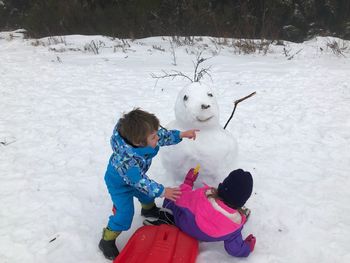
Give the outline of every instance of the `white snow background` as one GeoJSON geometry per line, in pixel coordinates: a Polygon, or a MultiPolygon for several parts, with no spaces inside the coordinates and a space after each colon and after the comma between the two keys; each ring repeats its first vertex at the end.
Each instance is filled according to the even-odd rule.
{"type": "MultiPolygon", "coordinates": [[[[286,53],[282,46],[272,44],[267,54],[241,55],[222,39],[198,38],[187,45],[175,46],[176,62],[175,67],[168,36],[125,41],[99,36],[81,36],[77,35],[25,40],[20,32],[0,32],[0,262],[52,263],[61,262],[108,262],[97,247],[101,234],[111,212],[111,203],[103,178],[111,150],[109,141],[114,125],[122,113],[138,107],[156,114],[164,125],[174,119],[174,105],[177,93],[189,81],[181,78],[155,80],[149,75],[176,70],[192,76],[196,54],[202,50],[202,57],[213,57],[205,62],[203,66],[211,66],[211,79],[207,76],[203,79],[214,86],[223,126],[231,113],[234,101],[255,91],[257,95],[239,104],[235,114],[227,129],[236,137],[239,147],[239,166],[254,175],[254,193],[247,203],[253,212],[243,231],[244,237],[252,233],[258,238],[254,252],[246,259],[230,257],[225,251],[222,243],[200,243],[200,251],[197,262],[269,262],[309,263],[350,262],[350,60],[350,49],[345,47],[342,55],[336,55],[328,45],[334,41],[349,47],[349,42],[333,38],[318,38],[299,44],[286,42],[286,53]],[[100,47],[96,55],[91,49],[93,43],[100,47]]],[[[149,176],[168,186],[172,186],[172,180],[162,166],[159,151],[149,171],[149,176]]],[[[132,228],[117,239],[117,246],[122,249],[131,235],[142,223],[139,204],[135,201],[136,210],[132,228]]]]}

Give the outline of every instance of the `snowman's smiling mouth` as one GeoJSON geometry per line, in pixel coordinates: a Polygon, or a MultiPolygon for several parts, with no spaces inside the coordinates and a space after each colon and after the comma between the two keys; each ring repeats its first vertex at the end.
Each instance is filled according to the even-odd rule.
{"type": "Polygon", "coordinates": [[[207,118],[202,119],[204,118],[202,118],[196,117],[196,120],[200,122],[204,122],[208,121],[212,118],[214,117],[212,116],[211,116],[207,118]]]}

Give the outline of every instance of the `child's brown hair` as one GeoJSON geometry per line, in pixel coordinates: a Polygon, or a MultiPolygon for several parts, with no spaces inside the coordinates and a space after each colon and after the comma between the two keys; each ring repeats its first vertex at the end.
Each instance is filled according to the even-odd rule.
{"type": "Polygon", "coordinates": [[[122,118],[119,120],[119,124],[118,131],[122,137],[134,145],[140,145],[144,146],[147,145],[147,136],[153,132],[158,130],[160,125],[159,120],[155,115],[142,110],[137,108],[128,113],[124,114],[122,118]]]}
{"type": "Polygon", "coordinates": [[[223,200],[219,197],[217,188],[212,187],[210,190],[211,191],[206,194],[206,195],[208,198],[212,198],[221,200],[223,200]]]}
{"type": "Polygon", "coordinates": [[[223,201],[226,205],[234,209],[238,209],[238,207],[232,206],[233,205],[227,203],[220,197],[218,193],[218,189],[213,187],[209,190],[212,190],[206,194],[207,198],[211,198],[216,199],[223,201]]]}

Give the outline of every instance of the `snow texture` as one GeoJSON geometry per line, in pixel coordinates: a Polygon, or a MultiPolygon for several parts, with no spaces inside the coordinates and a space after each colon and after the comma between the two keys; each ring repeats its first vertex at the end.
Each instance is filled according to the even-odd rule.
{"type": "MultiPolygon", "coordinates": [[[[163,37],[124,41],[101,36],[86,36],[76,35],[38,39],[24,39],[21,32],[0,32],[0,263],[108,262],[97,247],[102,231],[111,212],[111,203],[103,178],[111,151],[109,141],[114,125],[122,113],[138,107],[156,114],[164,125],[175,119],[174,112],[175,101],[180,90],[189,84],[186,79],[153,79],[149,74],[177,70],[189,75],[193,74],[193,61],[197,52],[202,51],[205,57],[215,56],[205,62],[211,69],[212,80],[205,79],[214,90],[220,111],[220,125],[224,125],[232,110],[234,101],[255,91],[256,95],[240,104],[226,131],[239,142],[238,166],[251,172],[254,177],[254,192],[247,205],[253,212],[243,230],[244,237],[253,232],[257,239],[255,250],[247,259],[233,258],[226,254],[222,243],[200,243],[200,252],[197,262],[263,262],[343,263],[350,262],[350,178],[350,73],[349,48],[343,50],[344,56],[335,54],[327,44],[334,40],[349,47],[349,42],[331,38],[317,38],[300,44],[286,43],[285,47],[273,44],[266,55],[256,53],[248,55],[237,54],[230,40],[196,37],[193,45],[176,45],[177,66],[173,66],[170,39],[163,37]],[[92,47],[92,40],[98,48],[98,54],[92,47]]],[[[148,175],[169,187],[176,181],[157,155],[148,175]]],[[[142,223],[139,204],[135,201],[136,209],[132,227],[117,239],[117,246],[122,249],[131,235],[142,223]]],[[[212,145],[209,139],[200,141],[210,154],[212,145]]]]}

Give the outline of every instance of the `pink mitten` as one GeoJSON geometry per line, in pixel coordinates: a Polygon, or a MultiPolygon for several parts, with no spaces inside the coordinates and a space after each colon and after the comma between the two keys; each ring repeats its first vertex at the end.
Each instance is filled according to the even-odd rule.
{"type": "Polygon", "coordinates": [[[184,183],[191,186],[192,188],[193,186],[193,185],[198,176],[198,172],[196,173],[195,174],[195,169],[193,168],[191,168],[188,172],[185,178],[184,183]]]}
{"type": "Polygon", "coordinates": [[[255,246],[256,240],[255,235],[254,237],[251,233],[245,240],[245,241],[248,245],[250,249],[251,253],[253,251],[255,246]]]}

